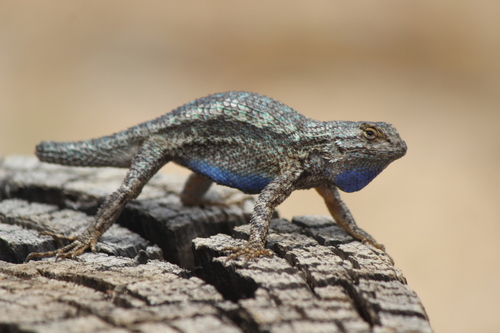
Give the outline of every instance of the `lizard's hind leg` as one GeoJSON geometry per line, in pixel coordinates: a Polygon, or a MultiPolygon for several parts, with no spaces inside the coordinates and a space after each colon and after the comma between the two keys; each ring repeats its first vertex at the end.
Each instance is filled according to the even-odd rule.
{"type": "Polygon", "coordinates": [[[142,144],[136,156],[133,159],[129,171],[126,176],[120,187],[107,198],[98,210],[94,223],[82,233],[75,237],[65,236],[53,233],[44,233],[56,238],[70,240],[70,244],[56,250],[47,252],[31,253],[26,260],[29,260],[35,257],[46,257],[56,255],[56,257],[63,258],[69,257],[73,258],[79,255],[89,248],[93,251],[96,251],[96,244],[103,233],[113,224],[129,201],[138,197],[144,186],[157,172],[162,166],[170,160],[169,155],[170,144],[161,136],[152,136],[142,144]]]}
{"type": "Polygon", "coordinates": [[[180,198],[183,205],[188,206],[198,206],[202,204],[202,199],[204,195],[208,190],[213,182],[212,180],[208,178],[197,173],[192,173],[189,177],[186,182],[183,190],[180,195],[180,198]]]}

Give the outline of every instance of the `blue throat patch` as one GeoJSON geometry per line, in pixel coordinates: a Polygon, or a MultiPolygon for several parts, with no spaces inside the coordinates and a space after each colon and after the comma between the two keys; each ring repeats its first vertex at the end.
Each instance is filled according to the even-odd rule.
{"type": "Polygon", "coordinates": [[[272,178],[262,174],[240,173],[234,173],[216,166],[211,165],[204,161],[198,161],[194,160],[187,163],[188,167],[194,171],[211,179],[216,183],[238,189],[249,194],[256,194],[261,192],[263,188],[269,184],[272,180],[272,178]]]}
{"type": "Polygon", "coordinates": [[[358,191],[365,187],[369,183],[381,172],[383,168],[372,167],[370,168],[355,168],[344,171],[335,177],[334,181],[336,186],[343,191],[348,192],[353,192],[358,191]]]}

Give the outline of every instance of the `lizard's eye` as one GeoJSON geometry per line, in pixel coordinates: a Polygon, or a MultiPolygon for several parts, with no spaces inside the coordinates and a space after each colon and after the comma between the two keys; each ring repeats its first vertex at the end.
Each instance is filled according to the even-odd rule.
{"type": "Polygon", "coordinates": [[[375,128],[369,127],[368,127],[363,130],[363,134],[365,138],[371,141],[372,140],[376,139],[378,136],[378,132],[375,128]]]}

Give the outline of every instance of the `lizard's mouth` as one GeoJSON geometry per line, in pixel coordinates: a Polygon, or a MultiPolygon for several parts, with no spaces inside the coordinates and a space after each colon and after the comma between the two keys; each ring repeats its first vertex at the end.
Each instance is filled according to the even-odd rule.
{"type": "Polygon", "coordinates": [[[392,161],[398,159],[402,157],[406,154],[407,148],[406,144],[403,142],[400,144],[391,146],[367,147],[354,147],[350,148],[342,147],[338,147],[338,152],[346,158],[351,159],[373,159],[388,160],[392,161]]]}

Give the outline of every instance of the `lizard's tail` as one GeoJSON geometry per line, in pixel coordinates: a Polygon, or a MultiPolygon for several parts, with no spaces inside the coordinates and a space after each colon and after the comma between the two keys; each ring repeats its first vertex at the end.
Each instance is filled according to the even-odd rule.
{"type": "Polygon", "coordinates": [[[45,162],[71,166],[116,167],[129,167],[132,159],[137,152],[139,144],[119,140],[114,135],[101,138],[71,142],[65,142],[43,141],[36,146],[35,153],[39,160],[45,162]]]}

